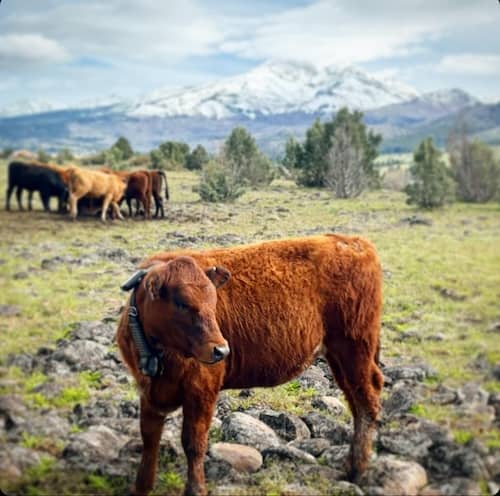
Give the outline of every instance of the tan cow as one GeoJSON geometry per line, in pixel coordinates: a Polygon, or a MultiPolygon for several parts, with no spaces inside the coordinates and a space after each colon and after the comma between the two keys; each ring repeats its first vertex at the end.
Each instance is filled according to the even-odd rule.
{"type": "Polygon", "coordinates": [[[69,194],[70,214],[74,220],[77,216],[77,203],[79,199],[85,196],[93,198],[102,198],[103,202],[101,218],[105,223],[107,210],[110,204],[115,214],[118,218],[123,219],[118,204],[125,191],[128,179],[119,177],[113,174],[107,174],[103,172],[78,168],[74,167],[69,172],[68,182],[69,194]]]}

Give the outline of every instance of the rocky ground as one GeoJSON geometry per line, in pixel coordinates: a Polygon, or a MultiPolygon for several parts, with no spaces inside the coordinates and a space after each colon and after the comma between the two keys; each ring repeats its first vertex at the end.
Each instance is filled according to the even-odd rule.
{"type": "MultiPolygon", "coordinates": [[[[302,189],[283,180],[264,191],[249,191],[233,204],[203,205],[191,190],[199,178],[186,172],[169,174],[173,194],[165,220],[147,222],[137,219],[104,224],[87,217],[73,223],[54,214],[0,211],[0,437],[0,489],[7,493],[33,496],[61,494],[117,496],[125,494],[136,473],[141,451],[137,393],[113,343],[118,313],[125,297],[118,289],[142,258],[158,250],[232,245],[268,239],[327,232],[359,233],[375,242],[384,267],[384,307],[382,327],[382,357],[385,380],[382,411],[370,468],[356,487],[346,481],[345,461],[352,430],[350,414],[325,362],[320,359],[298,379],[278,388],[222,392],[212,426],[205,468],[211,495],[328,495],[351,494],[396,495],[495,495],[500,485],[500,390],[498,246],[500,239],[498,207],[457,204],[442,211],[419,213],[405,204],[403,195],[384,191],[371,193],[351,201],[334,202],[328,192],[302,189]]],[[[166,419],[155,494],[182,495],[186,465],[180,442],[181,412],[166,419]]]]}
{"type": "MultiPolygon", "coordinates": [[[[212,495],[255,494],[307,495],[311,494],[396,495],[465,495],[496,494],[500,484],[500,449],[487,449],[478,441],[457,442],[446,428],[411,413],[419,398],[430,395],[432,402],[441,405],[451,405],[465,416],[481,415],[487,430],[500,423],[500,394],[487,394],[478,384],[469,383],[458,389],[447,388],[432,380],[434,371],[424,363],[392,364],[383,368],[386,392],[371,465],[359,485],[353,485],[346,480],[345,463],[352,427],[339,391],[331,381],[331,375],[325,362],[320,359],[298,378],[298,387],[313,391],[312,408],[301,416],[254,406],[244,410],[227,392],[221,394],[212,424],[210,448],[206,460],[206,471],[212,495]]],[[[52,473],[81,473],[115,481],[115,487],[126,488],[132,480],[139,460],[141,447],[138,425],[138,402],[129,385],[130,379],[113,345],[115,324],[108,319],[102,321],[80,322],[66,338],[57,342],[54,348],[40,348],[36,354],[21,354],[10,357],[8,365],[17,367],[26,374],[42,373],[46,379],[32,390],[47,399],[60,398],[62,389],[75,378],[99,372],[90,396],[67,411],[41,407],[35,408],[17,395],[4,395],[0,400],[0,435],[5,441],[0,447],[0,480],[18,481],[16,492],[24,493],[28,483],[25,477],[31,467],[49,466],[52,473]],[[35,447],[30,447],[29,438],[40,440],[35,447]]],[[[184,476],[185,460],[180,443],[181,412],[177,412],[167,419],[162,442],[161,468],[174,475],[167,486],[170,492],[178,493],[184,476]]],[[[251,390],[241,390],[238,396],[247,399],[255,393],[251,390]]]]}

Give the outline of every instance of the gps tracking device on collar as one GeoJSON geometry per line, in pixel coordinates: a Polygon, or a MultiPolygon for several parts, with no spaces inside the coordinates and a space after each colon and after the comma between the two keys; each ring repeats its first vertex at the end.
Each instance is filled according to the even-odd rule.
{"type": "Polygon", "coordinates": [[[124,291],[128,291],[132,289],[134,289],[139,285],[143,278],[147,273],[148,271],[145,269],[140,269],[133,274],[124,284],[122,284],[120,288],[124,291]]]}
{"type": "Polygon", "coordinates": [[[163,371],[163,367],[162,354],[151,348],[147,341],[146,337],[144,333],[139,319],[138,310],[136,306],[136,290],[137,288],[148,271],[147,269],[141,269],[133,274],[121,287],[122,290],[127,291],[132,290],[128,311],[128,323],[136,346],[139,353],[139,369],[145,376],[153,377],[161,375],[163,371]]]}

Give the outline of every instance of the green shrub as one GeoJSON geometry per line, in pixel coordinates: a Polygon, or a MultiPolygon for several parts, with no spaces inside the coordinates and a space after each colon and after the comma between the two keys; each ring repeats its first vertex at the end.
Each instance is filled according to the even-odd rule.
{"type": "Polygon", "coordinates": [[[239,197],[244,191],[229,171],[220,164],[216,162],[212,161],[203,169],[198,190],[199,195],[203,201],[212,202],[219,202],[232,201],[239,197]]]}
{"type": "Polygon", "coordinates": [[[410,169],[412,181],[405,189],[408,204],[414,204],[422,208],[433,208],[442,206],[453,198],[454,185],[449,171],[441,157],[441,152],[434,146],[431,138],[427,138],[420,143],[417,149],[414,153],[413,164],[410,169]]]}

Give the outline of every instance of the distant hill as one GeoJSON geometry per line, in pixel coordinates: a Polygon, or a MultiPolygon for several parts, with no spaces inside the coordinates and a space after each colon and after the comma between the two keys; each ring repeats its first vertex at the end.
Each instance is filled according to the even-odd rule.
{"type": "Polygon", "coordinates": [[[192,146],[201,143],[210,150],[217,150],[232,128],[239,125],[244,126],[252,133],[263,150],[272,156],[282,153],[286,139],[291,135],[303,140],[305,131],[316,118],[330,118],[342,105],[364,111],[366,124],[384,136],[383,149],[408,151],[424,136],[431,135],[441,144],[459,113],[465,114],[471,132],[494,144],[499,141],[498,105],[486,105],[459,89],[441,90],[433,93],[421,94],[400,82],[374,77],[354,67],[329,67],[318,69],[304,64],[268,62],[244,74],[202,86],[171,90],[160,90],[132,101],[122,100],[115,96],[95,102],[79,104],[72,108],[54,110],[55,106],[48,103],[20,102],[0,111],[0,147],[56,150],[62,147],[69,147],[77,152],[95,151],[109,146],[121,135],[126,136],[137,150],[149,150],[168,139],[188,142],[192,146]]]}

